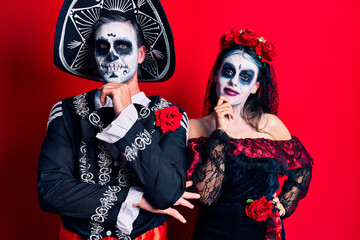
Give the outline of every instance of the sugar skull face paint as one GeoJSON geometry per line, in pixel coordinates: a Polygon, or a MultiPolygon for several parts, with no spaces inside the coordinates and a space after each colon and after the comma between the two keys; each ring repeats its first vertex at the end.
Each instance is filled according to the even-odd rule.
{"type": "Polygon", "coordinates": [[[121,83],[125,83],[133,77],[136,72],[138,64],[138,48],[136,34],[135,30],[131,24],[127,22],[110,22],[102,25],[97,28],[95,34],[95,59],[97,63],[98,69],[105,83],[112,81],[116,81],[121,83]]]}
{"type": "Polygon", "coordinates": [[[216,91],[218,96],[224,96],[230,99],[231,103],[233,106],[241,104],[243,105],[251,93],[255,93],[257,89],[258,85],[256,81],[258,76],[258,68],[255,63],[246,56],[240,54],[234,54],[229,56],[224,59],[220,68],[216,75],[215,82],[216,80],[216,91]]]}

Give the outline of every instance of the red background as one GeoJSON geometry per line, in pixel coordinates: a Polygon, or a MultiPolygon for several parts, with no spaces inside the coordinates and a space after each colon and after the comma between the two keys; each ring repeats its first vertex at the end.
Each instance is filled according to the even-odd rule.
{"type": "MultiPolygon", "coordinates": [[[[293,134],[299,137],[315,160],[313,178],[308,195],[299,205],[293,216],[285,221],[287,239],[358,239],[360,207],[359,174],[359,111],[360,69],[359,64],[360,20],[358,0],[327,1],[245,0],[200,1],[188,0],[175,1],[161,0],[171,24],[175,40],[177,65],[173,78],[166,82],[140,85],[147,95],[158,94],[183,107],[191,118],[200,117],[207,78],[217,53],[219,39],[223,32],[233,28],[249,28],[255,30],[275,45],[277,56],[274,66],[279,84],[280,100],[279,116],[293,134]]],[[[0,75],[2,79],[1,134],[0,187],[1,191],[0,204],[0,225],[1,239],[58,239],[59,216],[41,212],[38,205],[36,190],[36,169],[41,144],[45,134],[47,118],[52,105],[63,98],[79,94],[100,86],[100,84],[69,75],[55,68],[52,58],[55,25],[62,1],[8,1],[2,2],[0,52],[0,75]]],[[[170,220],[169,239],[189,239],[195,217],[195,211],[184,211],[189,223],[184,225],[170,220]]]]}

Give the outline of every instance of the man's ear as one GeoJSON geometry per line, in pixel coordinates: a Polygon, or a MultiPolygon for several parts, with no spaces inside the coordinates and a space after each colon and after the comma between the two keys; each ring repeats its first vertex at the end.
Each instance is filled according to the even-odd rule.
{"type": "Polygon", "coordinates": [[[138,62],[138,64],[140,64],[144,61],[145,57],[146,47],[143,45],[139,47],[138,62]]]}
{"type": "Polygon", "coordinates": [[[251,92],[253,94],[255,94],[257,90],[259,87],[260,83],[258,81],[254,86],[251,92]]]}

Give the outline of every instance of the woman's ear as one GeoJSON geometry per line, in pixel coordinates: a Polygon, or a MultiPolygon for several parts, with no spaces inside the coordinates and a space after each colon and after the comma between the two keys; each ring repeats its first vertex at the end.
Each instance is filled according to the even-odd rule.
{"type": "Polygon", "coordinates": [[[257,82],[254,86],[251,92],[253,94],[255,94],[259,87],[260,83],[261,82],[257,82]]]}

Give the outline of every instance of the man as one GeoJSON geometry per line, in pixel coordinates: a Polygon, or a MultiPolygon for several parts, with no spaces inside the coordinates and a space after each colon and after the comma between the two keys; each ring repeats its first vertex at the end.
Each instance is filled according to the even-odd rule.
{"type": "Polygon", "coordinates": [[[138,74],[142,63],[141,80],[154,81],[165,80],[171,76],[174,70],[174,52],[171,31],[159,2],[141,1],[136,4],[129,0],[106,0],[93,2],[84,0],[65,1],[60,15],[57,28],[54,57],[56,65],[61,69],[75,75],[97,80],[101,79],[105,83],[98,89],[63,100],[54,105],[49,116],[47,134],[42,147],[38,168],[38,190],[40,207],[45,211],[61,215],[62,226],[60,234],[62,239],[112,239],[132,239],[141,235],[141,239],[161,239],[166,232],[165,215],[152,213],[167,213],[183,221],[182,217],[176,210],[169,208],[176,203],[189,206],[181,197],[185,191],[186,149],[188,122],[185,111],[158,96],[148,98],[138,87],[138,74]],[[154,238],[153,232],[162,233],[158,238],[154,238]],[[92,69],[92,62],[96,62],[97,70],[92,69]]]}

